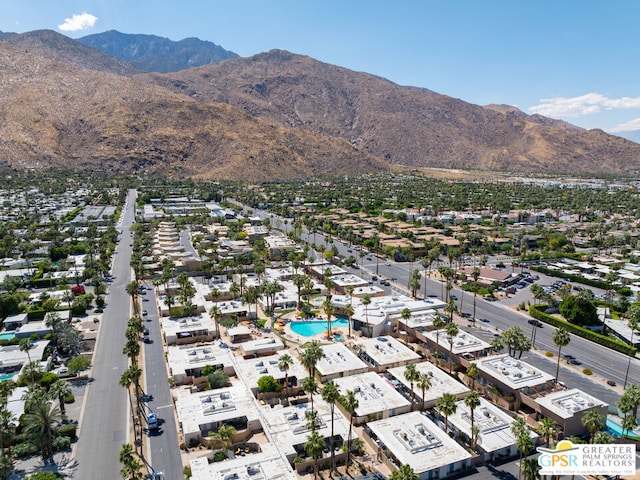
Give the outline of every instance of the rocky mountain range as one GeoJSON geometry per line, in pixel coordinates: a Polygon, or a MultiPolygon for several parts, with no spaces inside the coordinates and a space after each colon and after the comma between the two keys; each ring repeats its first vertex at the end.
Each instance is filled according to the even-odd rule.
{"type": "MultiPolygon", "coordinates": [[[[640,171],[640,145],[598,130],[587,130],[537,115],[530,116],[513,107],[494,105],[483,107],[420,88],[400,86],[382,78],[319,62],[309,57],[276,50],[246,58],[232,57],[216,63],[165,73],[143,73],[142,68],[54,32],[40,31],[21,34],[0,34],[0,94],[3,98],[0,128],[0,164],[10,168],[74,167],[184,176],[236,178],[251,181],[296,178],[325,174],[348,174],[381,171],[399,166],[412,168],[431,167],[520,172],[571,173],[632,173],[640,171]]],[[[122,44],[116,52],[144,51],[147,47],[122,44]]],[[[146,45],[149,36],[126,36],[128,40],[146,45]]]]}
{"type": "Polygon", "coordinates": [[[131,34],[126,34],[113,30],[105,32],[82,37],[77,40],[84,45],[110,54],[132,64],[145,71],[167,73],[218,62],[239,56],[235,53],[227,50],[211,42],[203,41],[197,38],[188,38],[175,42],[165,38],[153,35],[131,34]]]}

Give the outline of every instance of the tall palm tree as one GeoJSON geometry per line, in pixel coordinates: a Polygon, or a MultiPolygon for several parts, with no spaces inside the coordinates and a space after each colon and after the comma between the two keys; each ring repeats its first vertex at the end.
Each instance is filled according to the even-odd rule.
{"type": "Polygon", "coordinates": [[[278,367],[285,372],[285,397],[287,400],[288,405],[288,390],[289,386],[288,377],[288,372],[293,363],[293,358],[287,353],[283,353],[279,358],[278,363],[278,367]]]}
{"type": "Polygon", "coordinates": [[[467,370],[467,376],[472,379],[472,390],[475,390],[475,380],[477,377],[479,373],[478,367],[476,363],[472,362],[468,365],[467,370]]]}
{"type": "Polygon", "coordinates": [[[351,303],[346,305],[343,309],[344,314],[347,315],[348,321],[348,335],[350,339],[351,337],[351,331],[352,319],[354,312],[354,308],[352,304],[351,303]]]}
{"type": "Polygon", "coordinates": [[[40,448],[41,458],[45,461],[53,455],[53,441],[55,432],[54,425],[61,420],[60,408],[46,400],[42,400],[30,403],[24,417],[25,432],[32,442],[40,448]]]}
{"type": "Polygon", "coordinates": [[[217,305],[213,305],[209,311],[209,314],[214,321],[216,333],[216,338],[220,339],[220,334],[219,323],[222,316],[222,312],[219,306],[217,305]]]}
{"type": "Polygon", "coordinates": [[[13,438],[15,429],[15,416],[3,405],[0,409],[0,454],[3,454],[7,457],[11,457],[11,442],[13,438]]]}
{"type": "MultiPolygon", "coordinates": [[[[35,348],[35,346],[33,343],[30,338],[22,338],[19,343],[19,351],[27,353],[29,363],[31,364],[32,363],[29,351],[35,348]]],[[[35,378],[32,370],[32,383],[35,383],[35,378]]]]}
{"type": "Polygon", "coordinates": [[[127,340],[123,348],[122,353],[131,359],[132,365],[137,365],[137,359],[141,349],[140,344],[137,340],[127,340]]]}
{"type": "Polygon", "coordinates": [[[410,386],[411,390],[410,392],[411,398],[411,410],[413,410],[413,406],[415,398],[414,391],[414,383],[420,379],[420,374],[417,370],[415,364],[407,365],[404,371],[404,376],[406,380],[410,382],[410,386]]]}
{"type": "Polygon", "coordinates": [[[523,418],[519,417],[511,424],[511,429],[516,439],[516,446],[520,455],[520,465],[518,479],[521,479],[523,467],[523,458],[534,446],[523,418]]]}
{"type": "Polygon", "coordinates": [[[433,318],[432,324],[434,329],[436,330],[436,351],[435,355],[436,359],[436,364],[439,364],[439,331],[443,328],[445,324],[444,319],[440,315],[436,314],[433,318]]]}
{"type": "Polygon", "coordinates": [[[137,281],[132,281],[126,285],[125,290],[131,297],[133,305],[135,315],[138,315],[140,311],[139,308],[139,304],[138,300],[139,294],[139,286],[137,281]]]}
{"type": "Polygon", "coordinates": [[[412,316],[411,310],[408,308],[404,308],[401,312],[401,317],[404,321],[405,329],[405,345],[408,345],[408,321],[412,316]]]}
{"type": "Polygon", "coordinates": [[[472,390],[465,395],[464,401],[465,405],[469,408],[471,421],[472,439],[472,448],[476,448],[477,436],[473,435],[473,431],[475,430],[475,418],[474,413],[476,408],[480,406],[481,402],[480,397],[476,391],[472,390]]]}
{"type": "Polygon", "coordinates": [[[351,440],[353,424],[354,414],[359,406],[359,402],[353,390],[347,390],[346,394],[341,396],[339,399],[339,402],[342,406],[349,414],[349,428],[347,442],[347,451],[346,468],[346,472],[348,475],[351,452],[351,440]]]}
{"type": "Polygon", "coordinates": [[[70,386],[66,381],[62,380],[56,380],[49,388],[48,392],[50,399],[58,400],[60,409],[63,416],[66,414],[65,407],[64,398],[68,396],[72,395],[72,390],[70,386]]]}
{"type": "Polygon", "coordinates": [[[590,433],[590,443],[594,444],[595,434],[603,428],[605,424],[603,417],[596,408],[589,410],[583,415],[581,420],[582,424],[590,433]]]}
{"type": "Polygon", "coordinates": [[[331,322],[331,318],[335,310],[330,298],[326,297],[325,301],[323,303],[323,309],[327,317],[327,324],[328,338],[331,339],[332,337],[331,322]]]}
{"type": "MultiPolygon", "coordinates": [[[[634,304],[629,307],[626,312],[625,316],[627,320],[627,324],[631,331],[631,335],[630,342],[633,347],[633,336],[637,328],[640,321],[640,305],[634,304]]],[[[627,381],[631,363],[632,355],[635,359],[635,351],[634,354],[629,356],[628,365],[627,365],[623,389],[626,388],[627,381]]]]}
{"type": "Polygon", "coordinates": [[[371,303],[371,298],[368,294],[363,297],[361,302],[362,304],[365,308],[365,317],[367,325],[367,327],[369,331],[369,335],[371,338],[372,334],[372,329],[368,321],[368,307],[371,303]]]}
{"type": "Polygon", "coordinates": [[[449,348],[449,374],[451,374],[454,361],[453,360],[452,351],[453,345],[455,338],[459,333],[459,327],[454,322],[450,322],[445,325],[445,330],[448,336],[449,348]]]}
{"type": "Polygon", "coordinates": [[[438,408],[439,413],[445,417],[445,431],[448,431],[448,419],[449,415],[455,413],[457,409],[456,402],[457,399],[456,396],[446,391],[436,402],[437,410],[438,408]]]}
{"type": "Polygon", "coordinates": [[[552,337],[554,344],[558,346],[557,364],[555,378],[555,382],[558,383],[559,367],[562,347],[568,345],[570,342],[570,336],[568,332],[564,328],[560,327],[553,333],[552,337]]]}
{"type": "Polygon", "coordinates": [[[302,387],[304,391],[310,394],[311,402],[311,411],[314,412],[314,396],[313,398],[314,393],[317,393],[318,388],[318,384],[314,376],[309,376],[304,379],[302,383],[302,387]]]}
{"type": "Polygon", "coordinates": [[[331,462],[331,466],[330,470],[332,473],[335,469],[335,462],[334,439],[334,417],[335,405],[340,397],[340,393],[336,385],[333,381],[328,381],[324,386],[321,393],[322,395],[322,399],[330,406],[331,418],[331,436],[330,440],[331,462]]]}
{"type": "Polygon", "coordinates": [[[313,458],[314,462],[314,480],[317,479],[318,469],[318,460],[322,455],[325,444],[324,438],[316,431],[313,431],[309,436],[307,440],[304,445],[304,449],[306,454],[313,458]]]}
{"type": "Polygon", "coordinates": [[[556,422],[550,418],[546,417],[541,419],[535,431],[545,440],[545,444],[549,449],[551,444],[551,440],[556,436],[558,432],[556,422]]]}
{"type": "Polygon", "coordinates": [[[426,391],[430,389],[432,384],[431,381],[431,376],[425,372],[421,372],[418,379],[416,383],[417,387],[421,389],[422,395],[422,410],[425,411],[425,399],[426,391]]]}

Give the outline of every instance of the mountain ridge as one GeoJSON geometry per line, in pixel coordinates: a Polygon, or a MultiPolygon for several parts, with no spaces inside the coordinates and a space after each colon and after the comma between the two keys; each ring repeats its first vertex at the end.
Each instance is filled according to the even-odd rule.
{"type": "Polygon", "coordinates": [[[103,51],[134,65],[144,71],[151,72],[167,73],[221,61],[229,58],[238,57],[236,53],[227,50],[212,42],[201,40],[195,37],[190,37],[177,41],[173,41],[167,38],[154,35],[140,34],[128,34],[113,30],[77,38],[77,41],[86,46],[103,51]]]}

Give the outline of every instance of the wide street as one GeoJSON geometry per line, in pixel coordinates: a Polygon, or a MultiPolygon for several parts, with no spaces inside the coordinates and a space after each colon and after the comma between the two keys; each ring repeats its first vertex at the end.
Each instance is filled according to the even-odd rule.
{"type": "Polygon", "coordinates": [[[157,433],[151,434],[147,440],[149,456],[149,462],[154,471],[159,471],[164,473],[166,479],[182,479],[182,462],[178,442],[177,429],[169,383],[161,331],[153,286],[148,281],[146,290],[141,294],[142,308],[147,311],[147,315],[143,316],[144,324],[149,330],[150,343],[143,344],[144,358],[145,393],[150,395],[151,399],[147,404],[149,410],[157,414],[160,423],[160,427],[157,433]]]}
{"type": "Polygon", "coordinates": [[[106,305],[92,362],[92,380],[88,386],[79,426],[77,448],[75,454],[79,466],[73,477],[81,480],[92,479],[120,479],[120,464],[118,460],[118,453],[122,445],[129,442],[129,415],[127,393],[119,384],[120,375],[128,368],[128,358],[121,353],[124,342],[124,333],[130,313],[130,299],[124,288],[131,281],[130,264],[131,249],[129,229],[134,222],[135,204],[134,194],[130,191],[127,197],[127,204],[122,213],[120,230],[122,231],[121,240],[116,249],[113,264],[113,279],[106,300],[106,305]]]}

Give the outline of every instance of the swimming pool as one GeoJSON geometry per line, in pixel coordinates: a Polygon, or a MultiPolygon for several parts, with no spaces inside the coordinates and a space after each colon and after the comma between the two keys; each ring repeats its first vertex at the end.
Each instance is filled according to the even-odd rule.
{"type": "Polygon", "coordinates": [[[15,375],[13,374],[3,374],[1,375],[0,376],[0,381],[7,380],[12,380],[15,375]]]}
{"type": "MultiPolygon", "coordinates": [[[[320,321],[296,321],[291,323],[292,330],[297,334],[307,337],[323,333],[328,330],[328,323],[325,319],[320,321]]],[[[332,319],[331,324],[331,328],[348,327],[348,320],[343,318],[338,318],[336,319],[332,319]]]]}
{"type": "MultiPolygon", "coordinates": [[[[611,419],[607,417],[606,424],[607,430],[613,435],[619,438],[623,437],[622,436],[622,426],[615,422],[611,419]]],[[[625,435],[631,438],[636,438],[640,439],[640,436],[632,432],[625,431],[625,435]]]]}
{"type": "Polygon", "coordinates": [[[0,333],[0,340],[11,340],[15,337],[15,333],[12,331],[10,332],[8,332],[0,333]]]}

